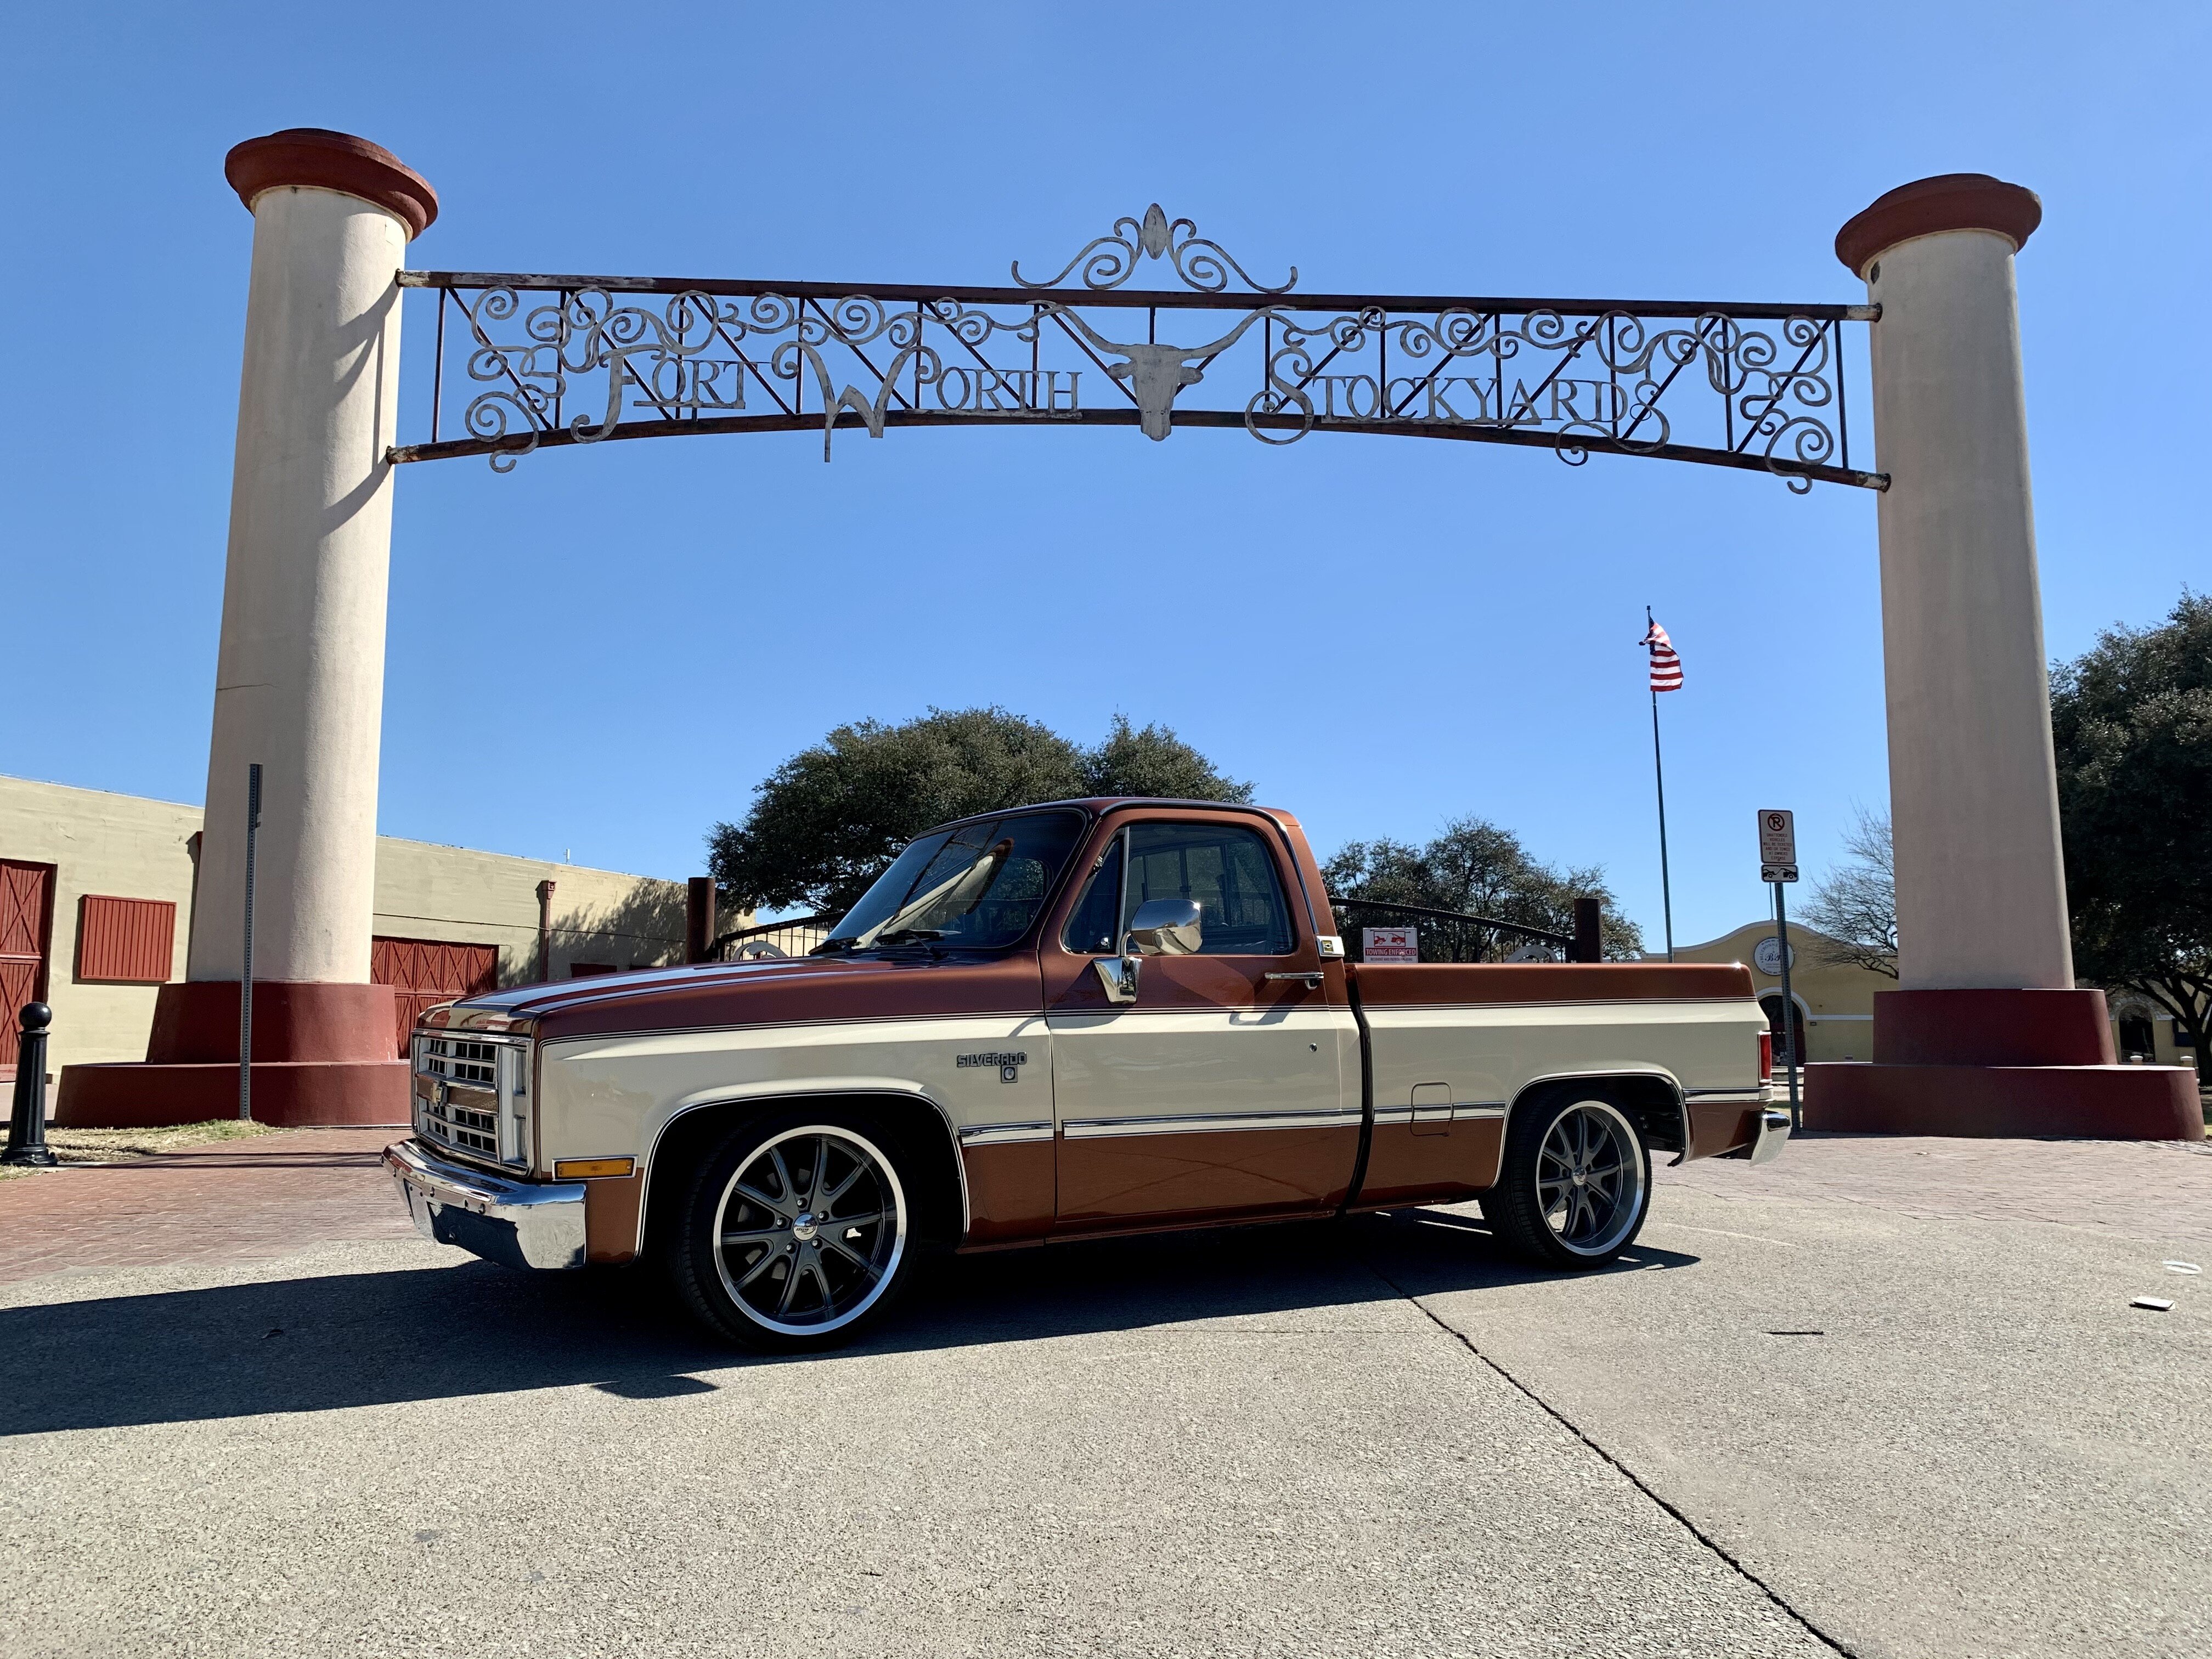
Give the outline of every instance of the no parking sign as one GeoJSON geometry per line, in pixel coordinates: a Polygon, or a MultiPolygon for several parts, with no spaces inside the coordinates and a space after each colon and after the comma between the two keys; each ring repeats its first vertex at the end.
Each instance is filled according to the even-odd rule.
{"type": "Polygon", "coordinates": [[[1794,813],[1789,810],[1761,809],[1758,815],[1762,880],[1768,883],[1786,882],[1794,883],[1799,879],[1794,836],[1794,813]]]}
{"type": "Polygon", "coordinates": [[[1412,927],[1369,927],[1363,929],[1363,960],[1367,963],[1419,963],[1417,929],[1412,927]]]}

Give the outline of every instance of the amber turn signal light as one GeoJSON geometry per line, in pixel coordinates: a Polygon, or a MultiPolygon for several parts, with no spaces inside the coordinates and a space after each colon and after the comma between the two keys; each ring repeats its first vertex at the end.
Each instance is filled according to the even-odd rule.
{"type": "Polygon", "coordinates": [[[630,1157],[557,1160],[553,1167],[556,1179],[575,1179],[596,1177],[626,1177],[634,1175],[636,1162],[630,1157]]]}

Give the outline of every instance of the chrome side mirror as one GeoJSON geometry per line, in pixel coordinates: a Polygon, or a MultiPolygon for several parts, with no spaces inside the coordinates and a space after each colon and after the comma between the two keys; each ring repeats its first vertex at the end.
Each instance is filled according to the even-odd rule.
{"type": "Polygon", "coordinates": [[[1141,905],[1131,919],[1124,945],[1124,956],[1195,954],[1202,944],[1201,908],[1196,901],[1176,898],[1151,900],[1141,905]]]}
{"type": "Polygon", "coordinates": [[[1094,959],[1094,965],[1109,1003],[1128,1005],[1137,1000],[1142,957],[1150,955],[1185,955],[1198,952],[1202,942],[1201,908],[1196,902],[1184,899],[1158,899],[1140,905],[1125,933],[1122,955],[1094,959]]]}

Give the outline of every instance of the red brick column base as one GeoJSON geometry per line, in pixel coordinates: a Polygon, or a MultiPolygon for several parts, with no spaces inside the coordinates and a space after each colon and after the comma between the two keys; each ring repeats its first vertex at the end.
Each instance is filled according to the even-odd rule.
{"type": "MultiPolygon", "coordinates": [[[[410,1119],[408,1062],[396,1056],[396,992],[380,985],[256,982],[252,1105],[255,1120],[280,1126],[404,1125],[410,1119]]],[[[146,1062],[67,1066],[63,1069],[56,1117],[58,1127],[145,1127],[234,1116],[237,1111],[240,988],[234,981],[185,981],[163,985],[158,994],[146,1062]]]]}
{"type": "Polygon", "coordinates": [[[1814,1063],[1805,1067],[1805,1127],[1844,1132],[1966,1137],[2202,1139],[2206,1129],[2193,1068],[2117,1065],[2102,991],[1961,989],[1885,992],[1875,995],[1872,1063],[1814,1063]]]}

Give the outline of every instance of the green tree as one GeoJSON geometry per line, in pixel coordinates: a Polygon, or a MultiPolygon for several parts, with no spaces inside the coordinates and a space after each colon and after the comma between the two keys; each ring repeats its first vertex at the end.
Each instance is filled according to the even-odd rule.
{"type": "Polygon", "coordinates": [[[1126,716],[1117,714],[1106,738],[1082,757],[1085,793],[1103,796],[1155,796],[1177,799],[1249,802],[1252,786],[1225,778],[1206,757],[1166,727],[1153,724],[1134,730],[1126,716]]]}
{"type": "Polygon", "coordinates": [[[2077,975],[2088,983],[2136,990],[2171,1013],[2196,1053],[2201,1085],[2212,1064],[2206,1039],[2212,1035],[2212,599],[2185,591],[2168,617],[2154,628],[2109,629],[2081,658],[2053,669],[2052,720],[2077,975]]]}
{"type": "Polygon", "coordinates": [[[853,903],[909,840],[938,823],[1021,805],[1098,793],[1168,794],[1196,799],[1249,799],[1249,787],[1224,779],[1205,757],[1160,725],[1134,729],[1121,717],[1097,747],[1084,749],[1036,722],[995,708],[930,713],[896,726],[870,720],[836,728],[820,744],[791,757],[757,787],[751,808],[741,823],[720,823],[708,833],[709,864],[724,903],[738,909],[803,908],[835,912],[853,903]]]}
{"type": "MultiPolygon", "coordinates": [[[[1559,870],[1534,858],[1514,834],[1485,820],[1470,817],[1454,821],[1424,847],[1385,839],[1348,843],[1328,860],[1322,872],[1331,896],[1471,913],[1561,933],[1572,933],[1574,899],[1595,896],[1603,906],[1601,943],[1607,960],[1632,960],[1643,949],[1640,928],[1620,915],[1599,866],[1559,870]]],[[[1502,945],[1509,953],[1519,942],[1507,937],[1502,945]]],[[[1432,946],[1424,934],[1424,960],[1432,946]]]]}

